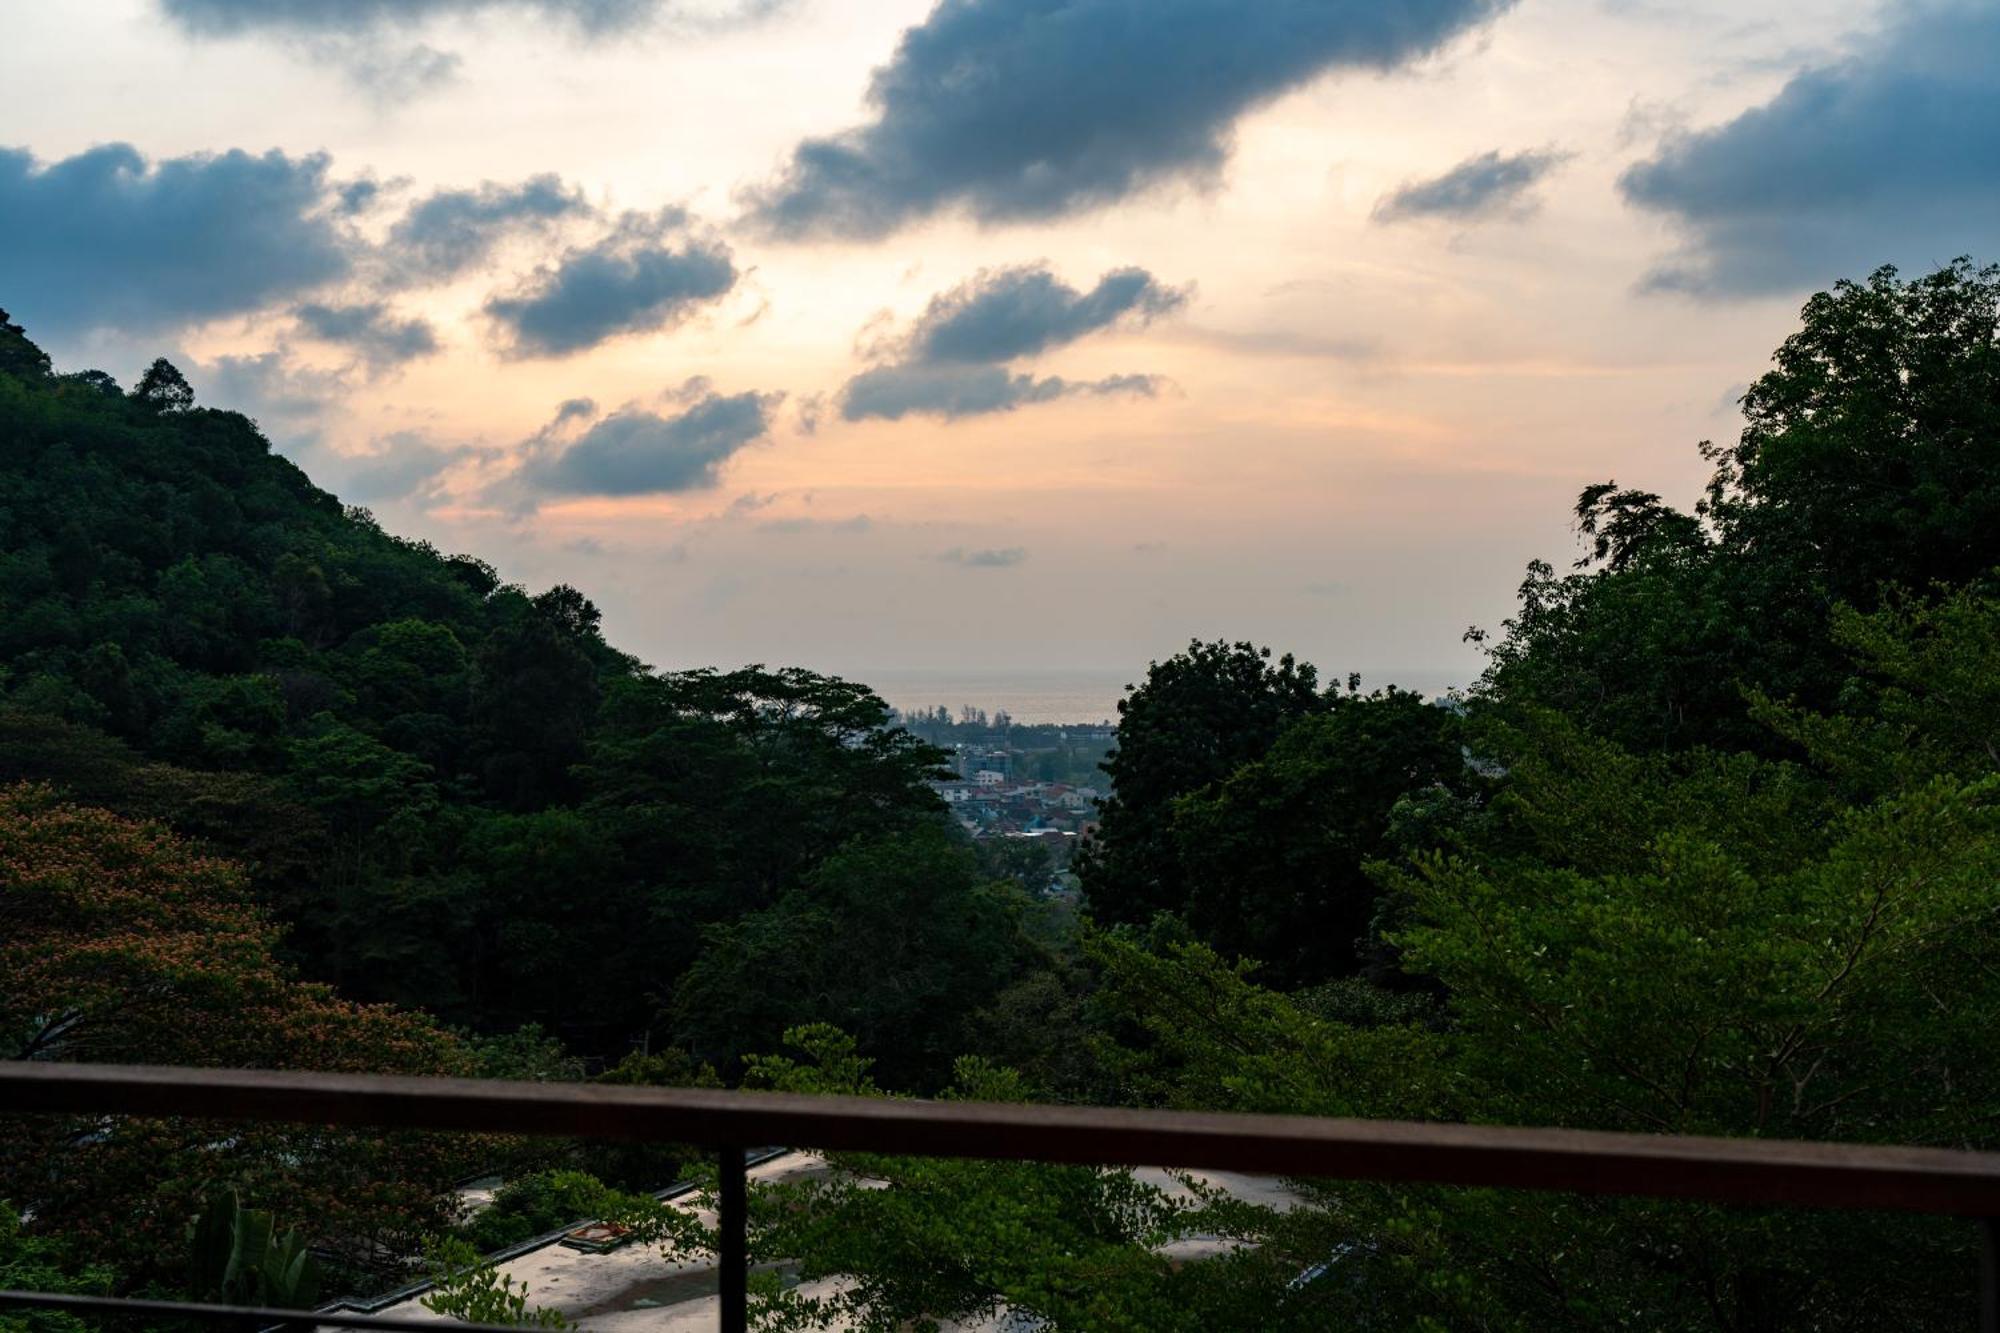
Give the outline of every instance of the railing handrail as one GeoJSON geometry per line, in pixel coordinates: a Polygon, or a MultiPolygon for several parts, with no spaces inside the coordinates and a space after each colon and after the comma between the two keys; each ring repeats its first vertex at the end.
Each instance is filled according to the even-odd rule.
{"type": "Polygon", "coordinates": [[[2000,1218],[2000,1153],[1877,1145],[1619,1133],[1581,1130],[1140,1109],[814,1096],[777,1093],[227,1069],[0,1062],[0,1112],[54,1112],[181,1116],[345,1126],[594,1137],[725,1145],[769,1144],[890,1154],[1242,1171],[1276,1175],[1697,1199],[1740,1205],[1815,1206],[2000,1218]]]}

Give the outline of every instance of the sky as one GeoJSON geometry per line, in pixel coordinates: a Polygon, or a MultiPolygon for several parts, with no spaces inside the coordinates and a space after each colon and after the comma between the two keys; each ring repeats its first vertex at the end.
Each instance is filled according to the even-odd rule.
{"type": "Polygon", "coordinates": [[[1576,558],[1567,512],[1580,488],[1609,478],[1691,504],[1705,475],[1696,445],[1738,429],[1736,402],[1816,290],[1891,262],[1915,273],[1962,254],[2000,258],[2000,8],[1985,0],[290,0],[82,0],[10,7],[0,57],[0,303],[68,369],[102,368],[129,384],[156,354],[174,359],[206,405],[244,410],[316,480],[398,533],[483,557],[532,590],[572,582],[603,607],[608,638],[656,666],[795,664],[828,671],[1133,671],[1197,638],[1249,639],[1370,681],[1432,687],[1477,673],[1465,629],[1500,626],[1528,560],[1576,558]]]}

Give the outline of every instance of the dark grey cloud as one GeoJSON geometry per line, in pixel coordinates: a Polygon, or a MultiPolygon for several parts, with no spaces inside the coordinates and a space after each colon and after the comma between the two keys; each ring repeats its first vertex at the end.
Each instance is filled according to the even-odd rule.
{"type": "Polygon", "coordinates": [[[393,314],[384,302],[336,306],[314,303],[303,304],[293,312],[303,332],[318,340],[349,348],[372,369],[384,369],[437,353],[439,344],[434,326],[421,318],[403,319],[393,314]]]}
{"type": "Polygon", "coordinates": [[[1158,391],[1159,380],[1147,375],[1117,375],[1094,381],[1079,381],[1014,372],[1004,366],[891,364],[867,370],[849,380],[842,394],[841,411],[845,420],[883,419],[898,420],[909,415],[933,415],[951,419],[1015,410],[1020,407],[1078,395],[1132,394],[1151,397],[1158,391]]]}
{"type": "Polygon", "coordinates": [[[748,392],[727,396],[711,393],[671,416],[628,408],[595,422],[564,447],[553,436],[554,426],[536,439],[517,479],[530,493],[546,496],[629,496],[706,489],[716,484],[722,466],[737,452],[767,435],[778,397],[748,392]]]}
{"type": "Polygon", "coordinates": [[[1714,128],[1667,138],[1653,158],[1630,167],[1619,183],[1628,202],[1669,219],[1684,237],[1684,247],[1649,275],[1648,286],[1716,295],[1743,295],[1801,290],[1892,262],[1919,268],[1965,253],[1990,253],[2000,235],[2000,8],[1987,0],[1921,0],[1892,10],[1887,26],[1857,47],[1853,57],[1799,73],[1770,101],[1714,128]]]}
{"type": "Polygon", "coordinates": [[[1153,376],[1125,374],[1085,382],[1011,369],[1008,363],[1045,352],[1115,326],[1139,327],[1186,305],[1187,290],[1167,287],[1142,268],[1128,267],[1107,272],[1088,293],[1055,278],[1044,264],[985,271],[932,299],[906,334],[879,341],[875,352],[884,362],[849,379],[839,398],[844,420],[897,419],[914,414],[956,418],[1004,411],[1074,395],[1129,393],[1151,396],[1160,384],[1153,376]]]}
{"type": "Polygon", "coordinates": [[[554,174],[539,174],[516,184],[484,183],[477,188],[440,190],[415,203],[391,228],[381,251],[386,273],[395,285],[414,286],[446,282],[482,265],[504,237],[521,232],[543,230],[566,218],[589,215],[592,210],[579,191],[566,185],[554,174]]]}
{"type": "Polygon", "coordinates": [[[702,306],[729,294],[739,276],[728,247],[718,240],[693,233],[680,210],[668,209],[655,216],[627,214],[609,235],[594,244],[566,252],[555,266],[542,268],[514,294],[489,300],[484,309],[507,333],[510,353],[520,356],[561,356],[588,349],[618,335],[658,330],[680,322],[702,306]]]}
{"type": "Polygon", "coordinates": [[[1505,216],[1520,216],[1533,209],[1532,191],[1544,178],[1569,159],[1570,154],[1550,149],[1503,154],[1496,150],[1473,156],[1434,178],[1407,183],[1381,200],[1372,213],[1377,223],[1437,218],[1458,222],[1472,222],[1505,216]]]}
{"type": "Polygon", "coordinates": [[[1021,564],[1027,559],[1028,553],[1024,548],[1016,547],[985,549],[971,549],[959,547],[942,552],[938,557],[941,561],[969,568],[1007,568],[1021,564]]]}
{"type": "Polygon", "coordinates": [[[777,179],[745,196],[751,220],[775,235],[879,236],[943,209],[962,209],[983,222],[1049,218],[1112,202],[1166,181],[1214,184],[1229,154],[1234,124],[1245,112],[1334,68],[1392,69],[1431,54],[1455,36],[1508,8],[1512,0],[1255,0],[941,0],[923,22],[905,32],[890,62],[876,70],[868,93],[874,118],[853,130],[800,143],[777,179]]]}
{"type": "Polygon", "coordinates": [[[307,292],[349,274],[361,243],[340,217],[325,155],[291,158],[280,152],[199,154],[150,162],[129,144],[112,144],[44,164],[22,149],[0,149],[0,286],[12,311],[37,332],[57,339],[96,328],[145,333],[254,310],[307,292]]]}
{"type": "Polygon", "coordinates": [[[1082,292],[1055,277],[1044,264],[986,271],[954,289],[933,298],[908,335],[904,359],[927,364],[1004,362],[1033,355],[1119,323],[1143,325],[1186,304],[1187,292],[1166,287],[1143,268],[1127,267],[1106,273],[1090,292],[1082,292]]]}

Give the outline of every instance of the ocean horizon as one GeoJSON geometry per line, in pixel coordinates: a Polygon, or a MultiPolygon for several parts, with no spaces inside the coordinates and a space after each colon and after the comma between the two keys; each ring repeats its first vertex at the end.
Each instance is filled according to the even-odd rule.
{"type": "MultiPolygon", "coordinates": [[[[1005,711],[1017,724],[1089,724],[1117,720],[1117,705],[1130,687],[1145,679],[1146,667],[1141,665],[1128,670],[1044,669],[957,671],[890,668],[852,673],[851,678],[870,685],[893,707],[904,713],[945,707],[955,715],[965,708],[983,709],[989,716],[1005,711]]],[[[1362,673],[1364,691],[1392,684],[1435,697],[1469,682],[1458,672],[1412,669],[1362,673]]],[[[1328,676],[1323,683],[1332,684],[1337,677],[1328,676]]]]}

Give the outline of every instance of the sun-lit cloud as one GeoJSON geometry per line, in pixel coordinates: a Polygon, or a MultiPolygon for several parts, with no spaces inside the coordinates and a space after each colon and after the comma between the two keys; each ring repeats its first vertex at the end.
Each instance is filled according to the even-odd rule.
{"type": "Polygon", "coordinates": [[[0,301],[70,369],[101,366],[128,383],[159,354],[183,368],[204,406],[246,410],[319,487],[377,510],[385,529],[483,556],[527,587],[571,580],[602,603],[613,640],[653,662],[1139,664],[1198,635],[1254,638],[1347,665],[1462,664],[1461,626],[1504,617],[1526,559],[1565,560],[1576,487],[1608,475],[1691,504],[1707,471],[1692,442],[1730,433],[1735,398],[1793,324],[1796,292],[1896,259],[1915,272],[1962,250],[1994,258],[1988,16],[1968,1],[1749,0],[1733,5],[1300,0],[907,0],[791,5],[781,21],[743,28],[761,7],[714,0],[592,5],[470,0],[120,0],[103,6],[13,5],[0,55],[15,154],[0,159],[0,301]],[[1661,301],[1640,285],[1651,268],[1707,292],[1784,290],[1783,301],[1661,301]],[[1520,150],[1574,154],[1524,185],[1520,150]],[[1826,87],[1824,134],[1798,90],[1826,87]]]}
{"type": "Polygon", "coordinates": [[[1670,218],[1687,239],[1683,250],[1660,265],[1648,279],[1655,288],[1724,295],[1796,290],[1894,261],[1921,267],[1967,252],[1991,253],[2000,234],[2000,9],[1987,0],[1921,0],[1891,10],[1885,26],[1849,58],[1801,72],[1770,100],[1714,128],[1674,136],[1623,175],[1619,187],[1632,205],[1670,218]]]}
{"type": "Polygon", "coordinates": [[[1409,64],[1510,6],[1511,0],[1429,0],[1400,4],[1336,4],[1321,0],[1188,0],[1142,5],[1126,0],[948,0],[906,33],[891,60],[876,70],[867,95],[875,116],[860,127],[799,143],[777,179],[746,194],[751,222],[776,235],[875,237],[940,211],[962,209],[984,222],[1044,220],[1113,202],[1168,181],[1213,186],[1220,178],[1237,121],[1250,109],[1335,68],[1387,69],[1409,64]]]}

